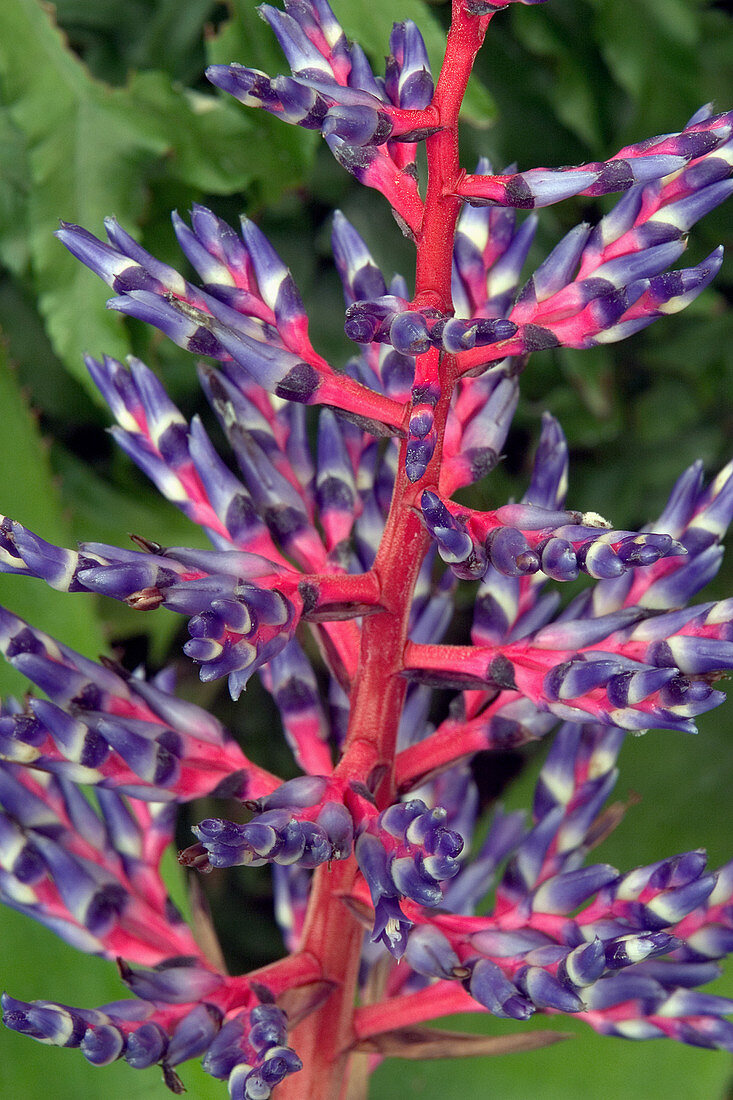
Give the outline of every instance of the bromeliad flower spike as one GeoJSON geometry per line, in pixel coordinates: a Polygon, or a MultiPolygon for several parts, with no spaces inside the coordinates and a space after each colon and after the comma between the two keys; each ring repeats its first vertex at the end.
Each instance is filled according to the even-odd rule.
{"type": "Polygon", "coordinates": [[[97,543],[59,549],[11,518],[0,525],[0,567],[69,592],[98,592],[145,611],[165,606],[188,618],[185,650],[205,681],[226,677],[235,701],[255,671],[279,708],[285,736],[302,775],[286,782],[249,759],[214,717],[175,696],[170,674],[130,675],[110,661],[97,666],[7,612],[0,613],[0,645],[6,658],[44,694],[5,704],[0,720],[0,896],[83,951],[114,958],[133,998],[97,1008],[4,999],[5,1025],[46,1043],[77,1048],[96,1067],[123,1057],[134,1069],[159,1064],[172,1091],[183,1089],[176,1067],[194,1056],[240,1100],[344,1096],[354,1055],[416,1057],[528,1050],[560,1036],[520,1030],[533,1013],[571,1014],[603,1034],[733,1050],[732,1001],[701,990],[733,947],[733,864],[709,870],[702,850],[676,854],[628,872],[585,859],[599,836],[625,732],[659,728],[695,732],[695,718],[723,700],[714,683],[733,666],[733,599],[686,606],[720,567],[722,537],[733,515],[733,465],[707,483],[699,463],[682,474],[661,517],[636,533],[567,506],[567,446],[559,423],[545,415],[529,484],[520,502],[476,510],[454,502],[455,491],[486,477],[501,455],[530,353],[620,340],[694,300],[721,266],[720,249],[692,267],[678,267],[691,226],[733,192],[733,116],[702,108],[682,130],[629,145],[603,163],[497,173],[483,160],[472,175],[459,164],[457,119],[475,56],[507,1],[455,0],[443,66],[435,85],[417,25],[395,24],[384,76],[375,76],[361,47],[348,41],[325,0],[285,0],[285,10],[259,8],[281,45],[292,74],[273,77],[238,64],[210,68],[209,80],[247,105],[321,133],[340,165],[385,197],[417,252],[414,290],[398,275],[388,282],[344,214],[333,217],[333,252],[346,299],[345,332],[355,348],[345,368],[329,364],[313,347],[301,298],[288,269],[252,221],[235,230],[205,207],[173,218],[175,235],[201,286],[154,258],[110,217],[105,242],[76,225],[62,224],[59,240],[112,287],[111,308],[144,321],[199,357],[201,383],[240,473],[219,457],[200,419],[188,423],[143,362],[88,359],[87,367],[116,419],[115,439],[162,493],[208,534],[210,550],[168,547],[141,536],[125,550],[97,543]],[[179,858],[190,873],[271,864],[278,916],[290,955],[247,975],[232,978],[210,962],[168,898],[158,867],[178,805],[200,797],[240,799],[243,821],[206,817],[179,858]],[[479,799],[469,761],[476,752],[514,748],[547,736],[550,742],[529,821],[499,809],[474,841],[479,799]],[[622,193],[596,225],[578,225],[521,281],[537,218],[519,213],[570,198],[622,193]],[[461,1010],[516,1020],[520,1038],[508,1041],[423,1028],[423,1022],[461,1010]],[[477,581],[470,645],[442,644],[463,582],[477,581]],[[595,582],[558,612],[559,587],[582,573],[595,582]],[[454,693],[443,722],[429,721],[436,688],[454,693]],[[415,154],[423,143],[428,174],[421,180],[415,154]],[[324,666],[318,679],[310,658],[318,649],[324,666]],[[94,807],[79,789],[94,786],[94,807]]]}

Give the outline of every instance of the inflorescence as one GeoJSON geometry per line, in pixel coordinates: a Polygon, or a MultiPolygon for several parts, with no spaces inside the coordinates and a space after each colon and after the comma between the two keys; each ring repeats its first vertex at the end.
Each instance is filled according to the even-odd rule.
{"type": "MultiPolygon", "coordinates": [[[[183,1089],[174,1067],[195,1056],[241,1100],[261,1100],[303,1064],[287,1039],[286,994],[320,987],[303,1009],[305,1028],[353,966],[335,943],[321,956],[328,904],[359,932],[342,950],[361,953],[361,981],[380,963],[383,995],[348,1014],[349,1050],[401,1028],[403,1005],[413,1020],[478,1008],[519,1022],[542,1011],[575,1014],[598,1032],[636,1039],[662,1037],[733,1051],[732,1001],[699,990],[733,947],[733,863],[713,872],[697,850],[627,872],[585,859],[614,783],[625,732],[659,728],[695,732],[695,717],[723,701],[715,682],[733,666],[733,599],[686,606],[716,573],[733,507],[733,463],[706,485],[700,462],[681,475],[660,518],[640,531],[618,530],[600,516],[568,508],[567,446],[560,424],[546,413],[529,484],[521,500],[485,512],[456,503],[452,494],[489,474],[501,455],[530,353],[557,346],[580,348],[620,340],[690,303],[719,271],[720,248],[694,267],[677,268],[691,226],[733,192],[733,115],[701,109],[680,132],[629,145],[607,161],[569,168],[448,173],[435,151],[456,126],[444,92],[450,73],[434,83],[420,31],[409,21],[394,25],[384,76],[375,76],[361,47],[348,41],[325,0],[285,0],[285,12],[262,6],[292,72],[275,78],[238,64],[210,68],[209,80],[244,104],[321,133],[337,160],[362,183],[381,192],[419,253],[414,295],[401,275],[386,279],[357,231],[340,212],[333,220],[333,252],[345,295],[345,334],[354,346],[346,366],[333,367],[312,347],[304,305],[290,273],[253,221],[235,230],[202,205],[172,224],[199,286],[156,259],[111,217],[105,241],[63,222],[59,240],[113,289],[110,308],[148,323],[198,357],[201,384],[239,471],[219,457],[200,419],[187,421],[143,362],[87,358],[87,368],[117,422],[113,437],[163,494],[208,535],[211,549],[171,548],[137,535],[132,549],[88,542],[75,549],[56,547],[11,518],[0,524],[0,570],[35,577],[62,591],[100,593],[143,611],[166,606],[189,620],[184,651],[207,681],[226,677],[235,701],[256,671],[280,710],[286,740],[303,775],[286,782],[255,764],[212,715],[176,697],[171,673],[132,675],[110,661],[94,664],[2,609],[0,649],[43,695],[5,703],[0,718],[0,898],[86,952],[113,958],[133,998],[93,1010],[3,997],[5,1025],[46,1043],[76,1047],[95,1066],[123,1058],[136,1069],[159,1063],[173,1092],[183,1089]],[[180,861],[197,870],[272,864],[277,914],[292,956],[252,975],[231,978],[210,964],[168,897],[159,869],[178,805],[202,797],[240,800],[243,820],[202,819],[180,861]],[[559,723],[537,784],[531,819],[496,809],[487,835],[478,831],[478,793],[467,762],[477,751],[515,748],[544,737],[559,723]],[[623,195],[600,222],[571,229],[529,278],[522,274],[537,222],[529,211],[574,196],[623,195]],[[470,645],[443,644],[459,581],[477,581],[470,645]],[[441,271],[432,180],[442,171],[449,245],[441,271]],[[560,611],[557,586],[583,573],[596,581],[560,611]],[[324,698],[312,664],[309,635],[319,641],[329,687],[324,698]],[[454,693],[447,718],[430,723],[435,688],[454,693]],[[431,182],[420,192],[415,152],[425,142],[431,182]],[[373,701],[382,675],[385,701],[373,701]]],[[[453,28],[479,48],[489,22],[507,3],[455,2],[453,28]]],[[[449,42],[448,64],[468,78],[470,49],[449,42]]]]}

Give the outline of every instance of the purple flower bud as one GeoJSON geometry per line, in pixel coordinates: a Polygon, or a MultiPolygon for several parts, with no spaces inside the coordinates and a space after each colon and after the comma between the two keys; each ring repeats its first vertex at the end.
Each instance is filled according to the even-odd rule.
{"type": "Polygon", "coordinates": [[[437,544],[440,557],[449,564],[457,575],[467,578],[483,575],[488,564],[480,547],[476,546],[467,531],[451,514],[436,494],[426,490],[421,496],[421,511],[429,530],[437,544]]]}
{"type": "Polygon", "coordinates": [[[418,355],[428,351],[432,344],[430,333],[426,321],[422,314],[414,311],[400,312],[391,323],[389,330],[389,340],[397,351],[410,355],[418,355]]]}
{"type": "Polygon", "coordinates": [[[518,981],[519,986],[538,1009],[551,1008],[561,1012],[572,1013],[582,1012],[586,1006],[576,993],[565,986],[555,977],[542,968],[535,966],[531,966],[521,972],[518,981]]]}
{"type": "Polygon", "coordinates": [[[394,24],[390,38],[390,55],[387,60],[386,87],[392,101],[401,108],[416,110],[427,107],[432,99],[433,91],[433,81],[424,41],[418,27],[410,20],[394,24]]]}
{"type": "Polygon", "coordinates": [[[84,1019],[85,1014],[61,1005],[56,1005],[44,1002],[32,1002],[28,1003],[16,1000],[5,993],[2,996],[3,1023],[12,1030],[25,1034],[40,1041],[59,1046],[79,1046],[88,1022],[84,1019]]]}
{"type": "Polygon", "coordinates": [[[413,930],[409,937],[405,954],[405,959],[410,966],[419,973],[431,977],[450,979],[467,976],[458,957],[452,948],[448,939],[436,928],[430,925],[421,925],[413,930]]]}
{"type": "Polygon", "coordinates": [[[587,900],[600,889],[617,879],[618,871],[608,864],[585,867],[574,871],[566,872],[548,880],[538,887],[533,896],[532,904],[535,912],[560,913],[569,913],[587,900]]]}
{"type": "Polygon", "coordinates": [[[530,546],[522,532],[510,527],[497,527],[486,540],[485,549],[491,564],[499,572],[507,576],[517,576],[536,573],[540,567],[540,557],[530,546]]]}
{"type": "Polygon", "coordinates": [[[104,1066],[110,1064],[122,1056],[125,1048],[125,1037],[118,1028],[111,1025],[103,1024],[87,1028],[80,1045],[80,1049],[85,1058],[94,1066],[104,1066]]]}
{"type": "Polygon", "coordinates": [[[414,483],[421,479],[424,475],[435,448],[435,439],[429,437],[428,439],[411,441],[407,447],[405,463],[405,471],[410,482],[414,483]]]}
{"type": "Polygon", "coordinates": [[[606,953],[603,943],[597,936],[591,942],[581,944],[570,952],[561,963],[558,969],[558,978],[567,982],[574,986],[581,988],[591,985],[600,978],[606,966],[606,953]]]}
{"type": "Polygon", "coordinates": [[[266,810],[284,808],[305,808],[318,804],[322,798],[327,787],[327,780],[320,776],[301,776],[284,783],[265,798],[258,801],[257,805],[259,813],[266,810]]]}
{"type": "Polygon", "coordinates": [[[524,1020],[528,1019],[535,1012],[535,1007],[529,999],[521,994],[515,985],[507,979],[496,964],[487,959],[480,959],[474,963],[468,985],[471,995],[490,1012],[497,1017],[524,1020]]]}
{"type": "Polygon", "coordinates": [[[158,1024],[153,1022],[143,1024],[128,1035],[124,1056],[125,1060],[134,1068],[141,1069],[146,1068],[159,1062],[165,1056],[168,1046],[168,1037],[158,1024]]]}
{"type": "Polygon", "coordinates": [[[221,975],[194,964],[179,965],[174,961],[170,964],[162,964],[153,970],[142,970],[124,966],[122,976],[125,983],[137,997],[154,1002],[162,1002],[168,1004],[183,1004],[200,1000],[221,987],[224,980],[221,975]]]}
{"type": "Polygon", "coordinates": [[[381,298],[386,295],[387,290],[383,275],[375,263],[364,241],[342,213],[337,210],[334,214],[332,237],[332,246],[335,260],[344,288],[347,305],[357,301],[381,298]]]}
{"type": "Polygon", "coordinates": [[[189,1059],[202,1056],[210,1046],[220,1027],[221,1017],[219,1010],[205,1003],[196,1005],[176,1026],[171,1036],[166,1053],[166,1063],[171,1067],[189,1059]]]}
{"type": "Polygon", "coordinates": [[[355,146],[373,145],[380,146],[390,137],[393,127],[388,117],[377,110],[362,105],[336,105],[329,108],[321,127],[322,132],[326,137],[333,135],[355,146]]]}
{"type": "Polygon", "coordinates": [[[612,969],[618,969],[641,962],[646,959],[667,953],[677,945],[674,937],[665,932],[648,932],[639,934],[631,933],[607,942],[605,946],[606,963],[612,969]]]}

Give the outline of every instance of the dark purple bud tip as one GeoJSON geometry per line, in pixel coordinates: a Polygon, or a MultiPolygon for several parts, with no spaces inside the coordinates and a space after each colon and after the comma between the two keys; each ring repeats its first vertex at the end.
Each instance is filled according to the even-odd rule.
{"type": "Polygon", "coordinates": [[[324,137],[335,136],[354,146],[381,145],[391,136],[393,125],[387,116],[367,106],[355,106],[335,105],[328,110],[321,127],[324,137]]]}
{"type": "Polygon", "coordinates": [[[373,341],[377,335],[380,327],[380,321],[362,312],[355,312],[350,317],[347,311],[344,327],[345,336],[356,343],[367,344],[373,341]]]}
{"type": "Polygon", "coordinates": [[[427,439],[418,441],[412,441],[408,444],[405,463],[405,471],[409,480],[414,483],[423,478],[435,446],[435,439],[427,439]]]}
{"type": "Polygon", "coordinates": [[[81,1052],[92,1065],[99,1066],[107,1065],[118,1059],[122,1055],[125,1045],[124,1035],[115,1027],[110,1025],[98,1025],[88,1028],[80,1045],[81,1052]]]}
{"type": "Polygon", "coordinates": [[[320,384],[320,379],[318,373],[309,363],[301,362],[291,369],[276,386],[275,391],[276,396],[299,403],[306,404],[310,403],[320,384]]]}
{"type": "Polygon", "coordinates": [[[426,352],[432,345],[425,318],[420,313],[413,311],[408,311],[397,315],[390,326],[390,342],[400,352],[411,355],[417,355],[426,352]]]}
{"type": "Polygon", "coordinates": [[[508,658],[500,654],[492,659],[488,667],[487,672],[486,679],[503,690],[514,691],[518,691],[514,675],[514,667],[508,658]]]}
{"type": "Polygon", "coordinates": [[[416,143],[425,140],[441,130],[442,128],[438,126],[418,128],[392,138],[393,141],[404,143],[416,143]]]}
{"type": "Polygon", "coordinates": [[[410,435],[422,440],[434,428],[434,417],[431,410],[424,409],[411,417],[409,424],[410,435]]]}
{"type": "Polygon", "coordinates": [[[475,342],[477,346],[483,346],[509,339],[517,333],[517,325],[508,319],[500,318],[498,319],[480,319],[475,324],[476,333],[475,342]]]}

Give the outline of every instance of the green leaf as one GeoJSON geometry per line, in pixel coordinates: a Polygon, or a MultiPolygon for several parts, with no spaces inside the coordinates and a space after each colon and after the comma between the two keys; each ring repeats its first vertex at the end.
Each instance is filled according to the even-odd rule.
{"type": "MultiPolygon", "coordinates": [[[[0,511],[22,522],[50,542],[65,546],[73,545],[73,539],[60,506],[57,488],[53,481],[46,448],[5,356],[4,348],[0,347],[0,407],[3,411],[3,430],[0,434],[0,467],[3,472],[0,511]]],[[[97,615],[97,600],[89,595],[60,593],[51,589],[41,581],[22,576],[4,575],[0,577],[0,603],[41,629],[90,657],[94,657],[106,647],[97,615]]],[[[0,666],[0,694],[21,693],[28,689],[28,682],[3,662],[0,666]]]]}
{"type": "Polygon", "coordinates": [[[25,228],[28,184],[28,170],[26,144],[23,134],[13,123],[8,110],[0,108],[0,165],[4,166],[0,171],[0,258],[5,266],[17,276],[28,270],[30,258],[25,228]]]}
{"type": "Polygon", "coordinates": [[[246,110],[231,97],[216,94],[213,89],[211,95],[171,86],[167,73],[145,72],[132,76],[128,91],[136,109],[170,141],[170,154],[166,166],[168,175],[199,191],[215,194],[229,194],[242,191],[256,180],[267,189],[269,201],[273,201],[282,188],[295,185],[309,166],[314,145],[312,135],[293,133],[294,127],[278,126],[276,140],[270,140],[273,121],[262,112],[246,110]]]}
{"type": "MultiPolygon", "coordinates": [[[[387,54],[390,33],[396,18],[400,21],[411,20],[416,23],[424,39],[434,78],[437,82],[445,50],[446,32],[442,25],[421,0],[401,0],[398,8],[392,0],[372,0],[367,4],[355,4],[349,0],[332,0],[331,5],[349,38],[358,42],[374,60],[377,72],[383,71],[375,63],[387,54]]],[[[473,76],[462,106],[462,119],[484,128],[490,125],[495,114],[495,108],[490,94],[477,78],[473,76]]]]}
{"type": "Polygon", "coordinates": [[[17,366],[17,381],[28,394],[29,402],[42,418],[50,418],[52,422],[61,424],[84,425],[98,421],[100,412],[90,395],[66,369],[54,353],[47,336],[34,299],[24,289],[20,281],[7,277],[0,280],[0,326],[7,343],[9,359],[17,366]]]}
{"type": "MultiPolygon", "coordinates": [[[[422,32],[435,80],[439,72],[445,49],[445,32],[440,22],[421,0],[404,0],[397,9],[391,0],[373,0],[368,4],[355,4],[349,0],[332,0],[331,5],[348,38],[359,43],[371,57],[376,75],[383,71],[383,58],[388,54],[390,33],[395,20],[413,20],[422,32]]],[[[227,64],[233,61],[267,72],[270,76],[289,71],[272,30],[259,17],[251,0],[227,0],[233,18],[209,44],[209,53],[212,63],[227,64]]],[[[476,126],[484,127],[490,125],[495,115],[493,100],[483,84],[472,77],[462,109],[462,117],[476,126]]]]}
{"type": "MultiPolygon", "coordinates": [[[[104,216],[112,213],[131,231],[142,221],[149,201],[149,188],[165,165],[171,177],[198,191],[225,193],[242,189],[256,177],[272,190],[278,186],[271,178],[277,166],[281,186],[300,176],[304,163],[298,142],[275,147],[258,139],[261,126],[223,98],[171,89],[165,76],[151,72],[135,76],[126,89],[111,88],[92,78],[36,0],[7,0],[0,11],[0,75],[12,122],[27,144],[29,173],[25,231],[41,310],[55,349],[84,385],[90,385],[81,361],[84,351],[123,358],[130,349],[123,321],[103,308],[109,292],[51,236],[60,217],[100,233],[104,216]]],[[[5,234],[11,234],[17,209],[9,208],[5,221],[5,234]]]]}
{"type": "Polygon", "coordinates": [[[124,84],[131,69],[164,68],[171,78],[188,83],[199,81],[203,67],[203,38],[205,27],[218,16],[216,0],[186,0],[185,5],[178,0],[125,0],[124,5],[115,0],[55,0],[54,6],[58,23],[68,34],[75,48],[95,75],[112,84],[124,84]]]}
{"type": "Polygon", "coordinates": [[[681,100],[695,84],[698,70],[696,47],[700,32],[692,7],[683,0],[645,0],[646,33],[639,33],[638,6],[627,0],[621,0],[611,6],[593,0],[598,22],[596,35],[610,66],[630,96],[643,101],[652,97],[661,80],[669,76],[669,83],[665,80],[664,110],[667,115],[673,108],[675,99],[681,100]]]}
{"type": "Polygon", "coordinates": [[[103,305],[106,295],[98,280],[73,259],[51,235],[60,217],[98,231],[104,216],[113,212],[123,220],[134,223],[145,205],[145,175],[166,150],[166,142],[131,108],[128,95],[95,82],[69,50],[44,8],[33,0],[5,0],[0,17],[0,67],[5,101],[10,105],[13,121],[27,139],[31,190],[27,208],[27,233],[40,304],[53,344],[68,366],[82,377],[81,354],[86,350],[124,356],[129,349],[120,320],[107,313],[103,305]]]}

